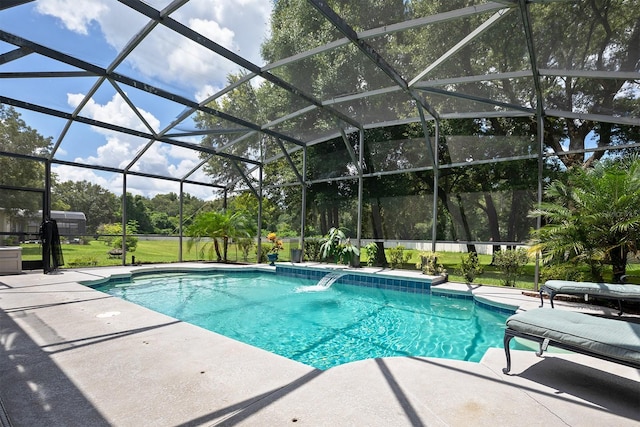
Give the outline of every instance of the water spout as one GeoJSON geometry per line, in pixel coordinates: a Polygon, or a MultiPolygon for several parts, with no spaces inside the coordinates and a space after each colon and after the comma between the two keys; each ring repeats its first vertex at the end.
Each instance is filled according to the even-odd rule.
{"type": "Polygon", "coordinates": [[[328,273],[320,279],[316,285],[304,286],[296,288],[296,292],[320,292],[328,290],[338,279],[347,274],[346,272],[333,271],[328,273]]]}

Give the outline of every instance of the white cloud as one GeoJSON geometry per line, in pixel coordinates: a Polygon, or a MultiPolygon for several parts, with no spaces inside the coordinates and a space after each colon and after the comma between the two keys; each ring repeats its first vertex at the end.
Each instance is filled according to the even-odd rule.
{"type": "MultiPolygon", "coordinates": [[[[143,43],[138,46],[127,59],[132,67],[148,78],[155,78],[182,88],[181,92],[200,96],[211,88],[226,87],[228,74],[240,70],[237,65],[160,25],[155,28],[143,43]]],[[[235,53],[258,65],[262,65],[259,49],[262,41],[269,31],[268,24],[272,6],[272,1],[258,0],[225,1],[221,0],[192,0],[173,13],[171,17],[235,53]]],[[[90,34],[90,25],[97,24],[105,40],[118,51],[122,49],[132,36],[147,23],[148,19],[129,8],[109,0],[39,0],[37,8],[38,12],[58,18],[67,29],[82,34],[90,34]]]]}
{"type": "Polygon", "coordinates": [[[108,2],[101,0],[85,0],[81,1],[73,0],[41,0],[36,3],[36,10],[42,14],[54,16],[60,19],[64,26],[71,31],[85,35],[89,33],[88,28],[91,23],[95,21],[100,21],[100,19],[109,13],[108,2]]]}
{"type": "MultiPolygon", "coordinates": [[[[126,65],[139,74],[130,76],[142,80],[161,81],[175,93],[192,96],[200,102],[227,85],[227,74],[239,71],[239,66],[158,24],[151,33],[126,59],[126,65]]],[[[173,13],[170,17],[257,65],[263,65],[259,52],[261,41],[269,32],[268,24],[273,2],[262,0],[192,0],[173,13]]],[[[110,0],[38,0],[36,10],[40,13],[55,17],[67,30],[94,38],[98,32],[116,52],[121,50],[149,20],[121,3],[110,0]]],[[[80,163],[111,166],[121,168],[129,164],[139,151],[148,144],[148,140],[92,126],[93,131],[103,136],[104,142],[92,152],[77,151],[75,161],[80,163]]],[[[134,170],[182,178],[200,162],[197,152],[154,142],[134,166],[134,170]]],[[[89,101],[80,114],[86,117],[146,132],[150,132],[119,95],[115,94],[113,98],[101,104],[94,99],[89,101]]],[[[61,180],[87,180],[101,185],[117,194],[122,192],[122,176],[86,169],[60,166],[55,169],[61,180]]],[[[174,184],[167,181],[132,176],[127,179],[128,191],[146,196],[173,191],[174,184]]],[[[189,185],[188,193],[207,199],[212,198],[212,188],[189,185]]],[[[160,121],[152,114],[140,109],[140,113],[156,132],[160,129],[160,121]]],[[[68,104],[74,107],[80,104],[84,94],[68,94],[68,104]]],[[[209,181],[200,168],[188,179],[209,181]]]]}
{"type": "MultiPolygon", "coordinates": [[[[143,146],[147,144],[148,140],[142,138],[97,127],[91,127],[95,131],[105,137],[106,143],[98,147],[95,155],[84,158],[78,157],[74,161],[87,164],[102,165],[123,168],[127,166],[143,146]]],[[[84,116],[95,120],[145,132],[150,132],[120,95],[116,93],[113,98],[103,105],[99,104],[92,99],[87,102],[80,114],[84,116]]],[[[139,109],[140,113],[151,127],[157,130],[160,122],[149,112],[139,109]]],[[[84,94],[68,94],[68,104],[76,108],[84,97],[84,94]]]]}
{"type": "Polygon", "coordinates": [[[103,176],[99,175],[95,170],[63,165],[53,165],[52,170],[56,175],[59,182],[73,181],[77,182],[82,181],[87,181],[101,186],[115,193],[122,194],[122,185],[116,192],[110,183],[111,181],[103,176]]]}
{"type": "MultiPolygon", "coordinates": [[[[150,132],[147,128],[131,108],[118,93],[115,93],[111,100],[103,105],[96,103],[93,99],[89,100],[82,110],[80,114],[84,116],[92,118],[99,121],[133,129],[145,132],[150,132]]],[[[139,113],[149,125],[157,132],[160,126],[160,122],[150,113],[138,107],[139,113]]],[[[85,94],[67,94],[67,101],[70,106],[76,108],[84,98],[85,94]]],[[[97,131],[110,134],[111,131],[100,128],[96,128],[97,131]]]]}
{"type": "Polygon", "coordinates": [[[213,20],[207,20],[195,18],[189,20],[189,28],[203,35],[211,40],[230,50],[235,50],[240,49],[235,41],[235,32],[227,27],[221,27],[219,23],[213,20]]]}
{"type": "MultiPolygon", "coordinates": [[[[132,166],[131,170],[171,177],[182,178],[199,164],[200,160],[196,151],[181,147],[156,142],[151,144],[137,162],[132,166]]],[[[126,167],[142,148],[148,144],[148,140],[98,127],[90,128],[104,137],[105,143],[97,147],[94,154],[83,157],[75,157],[74,162],[92,165],[103,165],[121,168],[126,167]]],[[[93,119],[129,128],[147,131],[147,129],[119,94],[115,94],[107,103],[100,104],[91,99],[81,111],[81,115],[93,119]]],[[[100,185],[117,194],[122,193],[122,177],[118,174],[109,174],[113,178],[107,179],[101,173],[88,169],[81,169],[63,166],[56,169],[61,181],[71,180],[76,181],[86,180],[100,185]]],[[[171,181],[132,176],[127,181],[127,191],[149,197],[159,193],[179,192],[179,188],[171,181]]],[[[150,125],[157,129],[160,123],[152,114],[143,110],[139,110],[141,114],[150,125]]],[[[75,108],[84,98],[84,94],[68,94],[68,104],[75,108]]],[[[203,187],[195,196],[211,198],[211,191],[203,187]]],[[[201,171],[197,171],[190,179],[207,181],[207,178],[201,171]]]]}
{"type": "Polygon", "coordinates": [[[217,93],[220,89],[207,84],[206,84],[196,92],[195,96],[195,100],[199,103],[205,100],[211,96],[217,93]]]}

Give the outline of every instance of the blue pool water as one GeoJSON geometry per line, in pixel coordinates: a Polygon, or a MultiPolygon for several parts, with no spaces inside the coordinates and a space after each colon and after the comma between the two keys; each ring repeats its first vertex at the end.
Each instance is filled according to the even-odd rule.
{"type": "Polygon", "coordinates": [[[184,274],[180,273],[139,276],[126,283],[108,283],[93,288],[98,290],[229,337],[320,369],[324,369],[361,359],[395,356],[422,356],[479,361],[489,347],[501,347],[507,313],[486,309],[471,300],[426,293],[413,293],[336,283],[323,292],[309,292],[307,287],[316,285],[316,281],[265,273],[210,272],[184,274]]]}

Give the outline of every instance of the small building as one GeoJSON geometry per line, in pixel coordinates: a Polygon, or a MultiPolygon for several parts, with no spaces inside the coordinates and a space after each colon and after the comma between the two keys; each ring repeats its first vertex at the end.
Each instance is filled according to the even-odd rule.
{"type": "Polygon", "coordinates": [[[56,220],[60,236],[80,236],[86,234],[86,217],[83,212],[63,211],[51,211],[51,219],[56,220]]]}

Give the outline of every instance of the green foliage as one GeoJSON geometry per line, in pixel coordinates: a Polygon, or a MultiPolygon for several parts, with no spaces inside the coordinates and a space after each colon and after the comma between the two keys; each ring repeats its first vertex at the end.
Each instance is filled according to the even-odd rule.
{"type": "MultiPolygon", "coordinates": [[[[147,199],[140,195],[133,195],[130,193],[126,193],[125,200],[127,222],[136,221],[138,225],[138,229],[140,233],[153,233],[154,231],[150,217],[150,213],[145,203],[147,199]]],[[[119,209],[118,216],[122,217],[121,209],[119,209]]],[[[119,208],[121,208],[120,204],[119,208]]]]}
{"type": "MultiPolygon", "coordinates": [[[[97,232],[99,241],[103,241],[106,245],[115,248],[122,248],[122,225],[119,223],[112,223],[110,224],[103,224],[99,226],[97,232]]],[[[126,250],[130,252],[135,251],[138,243],[138,238],[134,236],[138,232],[137,227],[137,223],[134,221],[130,221],[126,227],[126,250]]]]}
{"type": "Polygon", "coordinates": [[[476,252],[469,252],[466,257],[461,257],[461,262],[460,266],[456,272],[461,275],[465,278],[466,283],[472,283],[478,274],[482,274],[483,269],[479,262],[478,256],[476,252]]]}
{"type": "Polygon", "coordinates": [[[10,246],[14,246],[19,244],[19,237],[17,236],[0,236],[0,245],[5,246],[3,245],[10,246]]]}
{"type": "MultiPolygon", "coordinates": [[[[46,157],[51,147],[51,138],[44,138],[36,130],[31,128],[21,119],[21,115],[12,107],[0,103],[0,152],[17,153],[25,155],[38,155],[46,157]]],[[[0,156],[0,185],[15,187],[40,188],[44,190],[45,176],[44,162],[28,159],[0,156]]],[[[41,209],[41,198],[33,193],[0,188],[0,203],[4,213],[11,218],[34,213],[41,209]]]]}
{"type": "Polygon", "coordinates": [[[207,253],[208,259],[213,259],[214,250],[218,261],[228,262],[228,246],[230,239],[236,239],[249,237],[256,233],[256,227],[247,214],[242,212],[220,212],[210,211],[198,214],[190,225],[186,228],[185,233],[189,238],[187,242],[187,250],[190,251],[193,247],[203,243],[203,245],[200,249],[196,249],[199,254],[207,253]]]}
{"type": "Polygon", "coordinates": [[[169,235],[174,234],[176,230],[176,227],[169,217],[166,212],[150,212],[150,218],[154,234],[155,233],[169,235]]]}
{"type": "Polygon", "coordinates": [[[110,223],[106,224],[102,224],[98,227],[97,232],[97,236],[98,236],[97,240],[104,242],[108,246],[112,246],[112,244],[117,235],[122,233],[122,228],[121,224],[115,223],[110,223]]]}
{"type": "Polygon", "coordinates": [[[588,271],[585,271],[584,267],[570,263],[565,263],[563,264],[556,264],[543,266],[540,271],[540,283],[543,283],[548,280],[558,280],[581,281],[589,281],[593,278],[588,271]]]}
{"type": "Polygon", "coordinates": [[[365,246],[364,249],[367,259],[367,265],[371,267],[372,266],[374,266],[378,250],[378,246],[375,242],[371,242],[365,246]]]}
{"type": "Polygon", "coordinates": [[[84,257],[75,258],[67,263],[68,267],[76,267],[93,266],[97,266],[98,264],[98,260],[96,257],[90,256],[82,256],[84,257]]]}
{"type": "MultiPolygon", "coordinates": [[[[261,252],[260,256],[257,260],[258,263],[265,263],[268,261],[267,256],[267,254],[271,252],[270,251],[272,247],[272,245],[267,243],[262,243],[261,246],[261,252]]],[[[257,254],[257,247],[256,249],[256,256],[257,254]]]]}
{"type": "Polygon", "coordinates": [[[105,188],[87,181],[67,181],[60,183],[54,183],[52,186],[52,198],[55,203],[64,210],[83,212],[86,218],[87,233],[92,234],[96,233],[100,225],[114,223],[118,221],[118,217],[117,213],[120,209],[120,200],[116,195],[105,188]]]}
{"type": "Polygon", "coordinates": [[[394,248],[388,249],[389,259],[389,264],[391,268],[402,268],[404,264],[408,262],[412,255],[411,251],[405,252],[406,247],[399,245],[394,248]]]}
{"type": "Polygon", "coordinates": [[[640,239],[640,158],[633,157],[622,160],[611,160],[598,162],[593,169],[587,170],[576,168],[568,172],[565,181],[559,180],[553,181],[545,191],[546,201],[536,210],[532,212],[532,216],[541,216],[545,221],[545,225],[538,230],[532,231],[532,250],[540,253],[544,264],[549,265],[563,263],[585,264],[590,267],[593,281],[602,280],[601,273],[603,264],[611,264],[613,271],[613,281],[618,282],[625,273],[629,253],[637,252],[640,239]]]}
{"type": "Polygon", "coordinates": [[[494,255],[494,265],[500,270],[503,275],[502,282],[505,286],[515,286],[516,279],[522,274],[525,266],[529,260],[527,249],[519,248],[515,250],[510,249],[498,251],[494,255]]]}
{"type": "MultiPolygon", "coordinates": [[[[134,252],[136,250],[139,239],[133,235],[138,233],[137,221],[132,220],[127,223],[126,228],[126,238],[125,243],[126,251],[130,252],[134,252]]],[[[122,248],[122,236],[118,236],[113,240],[112,244],[114,248],[122,248]]]]}
{"type": "Polygon", "coordinates": [[[322,243],[321,239],[313,238],[309,238],[304,240],[304,254],[306,258],[311,261],[321,261],[322,243]]]}
{"type": "Polygon", "coordinates": [[[322,238],[321,251],[321,259],[333,258],[335,262],[349,265],[353,263],[356,257],[360,255],[358,248],[351,243],[350,240],[342,229],[334,227],[332,227],[329,231],[327,235],[322,238]]]}
{"type": "Polygon", "coordinates": [[[428,251],[424,251],[419,253],[420,261],[416,264],[416,268],[421,270],[423,274],[430,275],[441,275],[446,273],[446,270],[442,264],[438,262],[438,253],[428,251]]]}
{"type": "Polygon", "coordinates": [[[240,238],[236,240],[236,243],[239,249],[241,250],[242,256],[243,261],[248,262],[249,254],[251,250],[255,245],[254,239],[249,237],[244,237],[246,238],[240,238]]]}

